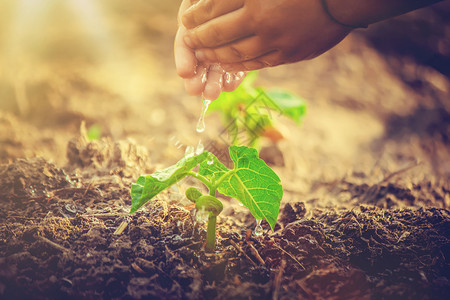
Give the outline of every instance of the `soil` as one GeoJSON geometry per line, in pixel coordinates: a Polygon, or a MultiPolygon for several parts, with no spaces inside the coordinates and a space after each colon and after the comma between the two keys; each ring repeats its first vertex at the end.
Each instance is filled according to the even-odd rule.
{"type": "Polygon", "coordinates": [[[261,154],[282,179],[284,193],[279,218],[274,231],[263,221],[264,234],[254,235],[255,219],[233,199],[223,199],[225,209],[218,218],[217,247],[214,253],[205,252],[205,225],[194,221],[194,209],[182,194],[194,181],[185,180],[162,193],[133,215],[128,214],[131,205],[130,185],[140,176],[171,165],[182,157],[187,145],[196,145],[201,138],[207,149],[220,155],[226,145],[224,127],[218,115],[207,116],[205,133],[194,132],[201,105],[200,99],[185,94],[182,81],[176,75],[171,52],[176,26],[176,4],[162,1],[134,1],[132,5],[116,0],[105,6],[87,6],[85,15],[56,0],[41,9],[42,18],[31,19],[27,31],[15,29],[11,12],[15,1],[6,1],[0,15],[2,48],[0,81],[0,299],[447,299],[450,292],[450,138],[449,21],[444,12],[449,10],[447,3],[356,31],[334,49],[314,60],[260,71],[258,84],[267,88],[284,88],[306,99],[309,111],[300,127],[279,116],[273,118],[284,139],[275,143],[263,139],[261,154]],[[101,128],[99,139],[88,138],[95,128],[101,128]],[[433,34],[417,35],[419,28],[433,34]]]}

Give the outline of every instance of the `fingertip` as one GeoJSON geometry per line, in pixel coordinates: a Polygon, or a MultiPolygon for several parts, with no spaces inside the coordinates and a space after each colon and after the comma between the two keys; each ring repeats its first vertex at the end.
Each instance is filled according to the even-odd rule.
{"type": "Polygon", "coordinates": [[[192,78],[185,79],[184,85],[185,83],[185,89],[188,94],[192,96],[199,96],[202,94],[204,87],[204,86],[202,83],[195,79],[195,78],[196,77],[192,78]]]}
{"type": "Polygon", "coordinates": [[[185,87],[186,91],[189,95],[196,96],[200,96],[204,90],[205,89],[206,79],[206,71],[205,67],[199,65],[196,69],[195,76],[190,77],[185,79],[185,87]]]}
{"type": "Polygon", "coordinates": [[[189,78],[195,76],[196,72],[195,70],[196,70],[197,61],[194,55],[190,50],[185,48],[181,46],[177,47],[175,47],[175,60],[176,70],[178,75],[183,78],[189,78]]]}
{"type": "Polygon", "coordinates": [[[210,84],[212,83],[207,83],[209,84],[206,84],[205,88],[202,94],[202,95],[204,99],[213,100],[217,99],[219,97],[222,90],[222,88],[220,84],[216,83],[210,84]]]}
{"type": "Polygon", "coordinates": [[[186,66],[180,67],[177,66],[176,70],[178,75],[179,76],[185,79],[191,78],[192,77],[196,75],[195,70],[192,68],[187,68],[186,66]]]}

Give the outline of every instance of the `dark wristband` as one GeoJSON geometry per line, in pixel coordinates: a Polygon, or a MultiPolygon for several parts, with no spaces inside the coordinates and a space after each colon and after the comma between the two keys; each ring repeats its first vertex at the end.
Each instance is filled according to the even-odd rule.
{"type": "Polygon", "coordinates": [[[332,21],[342,26],[355,29],[358,28],[366,28],[369,26],[365,25],[351,25],[343,23],[338,20],[333,16],[329,10],[328,3],[327,5],[327,0],[321,0],[322,6],[325,12],[332,21]]]}

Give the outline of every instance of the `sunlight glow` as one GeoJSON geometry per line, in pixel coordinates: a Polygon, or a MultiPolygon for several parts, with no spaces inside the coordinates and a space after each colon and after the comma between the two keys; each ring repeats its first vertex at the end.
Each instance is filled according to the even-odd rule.
{"type": "Polygon", "coordinates": [[[147,100],[152,92],[150,87],[159,79],[152,66],[158,63],[148,52],[147,48],[143,47],[130,49],[128,45],[136,40],[136,36],[129,35],[137,26],[119,11],[113,2],[93,0],[0,0],[0,80],[5,80],[15,87],[17,99],[24,99],[21,111],[26,111],[27,87],[34,82],[42,81],[43,78],[62,78],[61,75],[81,76],[95,85],[105,87],[129,100],[147,100]]]}
{"type": "Polygon", "coordinates": [[[2,12],[8,17],[0,22],[3,29],[4,35],[0,44],[3,60],[20,60],[31,55],[36,57],[36,51],[48,49],[56,45],[62,48],[71,46],[61,45],[66,42],[84,45],[88,44],[90,48],[94,48],[103,55],[112,54],[117,50],[117,46],[108,30],[107,15],[98,5],[97,1],[83,0],[70,0],[66,1],[52,0],[2,0],[7,12],[2,12]],[[73,39],[81,39],[80,44],[73,39]]]}
{"type": "Polygon", "coordinates": [[[2,26],[7,27],[6,35],[4,38],[2,50],[4,59],[13,56],[20,55],[22,51],[22,48],[25,43],[29,35],[30,29],[39,30],[39,25],[45,16],[43,13],[46,9],[46,5],[42,3],[44,1],[36,0],[16,0],[9,3],[13,3],[10,14],[10,24],[5,24],[2,21],[2,26]]]}
{"type": "Polygon", "coordinates": [[[107,28],[109,27],[107,24],[105,16],[105,12],[101,10],[98,6],[96,1],[86,0],[69,0],[67,3],[75,13],[79,20],[83,20],[80,24],[91,36],[92,40],[96,47],[101,49],[104,54],[107,53],[114,54],[115,51],[117,51],[117,44],[113,41],[111,32],[108,32],[107,28]]]}

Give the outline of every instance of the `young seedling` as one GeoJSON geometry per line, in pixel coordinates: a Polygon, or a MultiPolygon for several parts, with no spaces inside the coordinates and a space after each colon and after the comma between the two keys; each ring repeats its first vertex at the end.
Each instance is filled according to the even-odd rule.
{"type": "Polygon", "coordinates": [[[140,176],[135,184],[131,186],[132,205],[130,214],[135,212],[142,206],[165,189],[187,176],[193,177],[201,181],[208,188],[208,195],[204,195],[198,190],[192,187],[186,190],[186,197],[194,203],[198,212],[207,214],[208,218],[206,251],[214,251],[215,245],[216,219],[224,207],[216,197],[218,192],[236,199],[249,209],[252,215],[258,220],[266,219],[273,230],[276,223],[283,192],[282,186],[279,178],[275,173],[263,160],[258,157],[258,153],[255,149],[244,146],[230,146],[229,151],[230,157],[234,164],[234,168],[230,170],[224,165],[211,153],[206,151],[198,155],[185,157],[172,166],[149,175],[140,176]],[[192,170],[198,166],[198,173],[192,170]]]}

